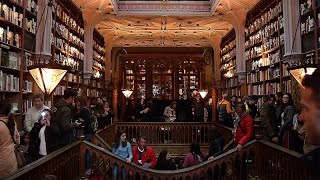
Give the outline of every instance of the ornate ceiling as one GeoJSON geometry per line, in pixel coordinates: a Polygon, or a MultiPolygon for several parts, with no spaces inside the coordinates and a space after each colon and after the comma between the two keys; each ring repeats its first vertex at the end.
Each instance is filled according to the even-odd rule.
{"type": "Polygon", "coordinates": [[[178,1],[158,0],[152,1],[120,0],[73,0],[78,7],[84,12],[84,19],[89,18],[94,14],[98,14],[94,19],[98,22],[94,25],[102,35],[111,40],[113,47],[202,47],[211,46],[213,39],[223,37],[232,27],[231,23],[235,20],[228,18],[230,14],[234,15],[230,17],[240,16],[246,13],[259,0],[215,0],[193,1],[178,1]]]}

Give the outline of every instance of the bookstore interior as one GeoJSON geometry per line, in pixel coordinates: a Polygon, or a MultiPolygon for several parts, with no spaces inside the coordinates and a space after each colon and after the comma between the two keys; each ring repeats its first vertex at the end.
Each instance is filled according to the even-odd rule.
{"type": "Polygon", "coordinates": [[[172,1],[147,5],[148,1],[120,0],[115,4],[113,2],[94,0],[88,2],[81,0],[2,0],[0,4],[0,95],[2,99],[11,99],[16,115],[22,117],[28,108],[32,107],[32,97],[35,92],[42,92],[46,95],[45,104],[50,107],[54,106],[55,100],[61,97],[66,88],[76,88],[79,94],[89,98],[103,96],[114,104],[123,104],[127,99],[152,98],[159,100],[187,100],[196,89],[215,102],[225,93],[231,96],[260,96],[282,92],[291,92],[298,85],[291,79],[305,73],[310,73],[318,62],[320,42],[320,2],[316,0],[301,0],[294,2],[287,0],[254,0],[255,4],[245,0],[230,2],[210,0],[186,2],[185,8],[179,5],[180,1],[172,1]],[[287,68],[295,69],[296,76],[291,76],[287,68]]]}

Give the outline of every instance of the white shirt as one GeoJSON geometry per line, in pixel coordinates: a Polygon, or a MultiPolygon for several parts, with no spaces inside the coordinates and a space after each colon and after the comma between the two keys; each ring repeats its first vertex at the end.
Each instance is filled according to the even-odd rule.
{"type": "Polygon", "coordinates": [[[38,121],[40,113],[43,109],[50,109],[50,108],[44,105],[43,106],[43,107],[39,109],[38,109],[34,106],[28,109],[25,116],[24,125],[25,131],[26,133],[30,132],[34,125],[34,123],[38,121]]]}
{"type": "Polygon", "coordinates": [[[45,132],[46,126],[44,125],[41,129],[39,133],[40,143],[39,154],[44,156],[47,155],[46,143],[45,136],[45,132]]]}

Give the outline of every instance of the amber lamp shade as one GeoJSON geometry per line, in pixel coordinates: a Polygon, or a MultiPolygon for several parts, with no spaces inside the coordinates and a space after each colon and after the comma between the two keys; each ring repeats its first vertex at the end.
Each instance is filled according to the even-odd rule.
{"type": "Polygon", "coordinates": [[[50,95],[59,83],[64,77],[68,71],[69,70],[64,67],[65,66],[44,64],[42,65],[36,65],[28,67],[30,73],[38,85],[41,90],[42,90],[44,94],[49,95],[50,95]]]}
{"type": "Polygon", "coordinates": [[[304,87],[302,85],[302,81],[304,77],[306,74],[310,75],[316,70],[316,66],[318,65],[304,65],[306,66],[302,66],[292,67],[288,68],[289,73],[291,74],[300,85],[300,86],[304,87]]]}

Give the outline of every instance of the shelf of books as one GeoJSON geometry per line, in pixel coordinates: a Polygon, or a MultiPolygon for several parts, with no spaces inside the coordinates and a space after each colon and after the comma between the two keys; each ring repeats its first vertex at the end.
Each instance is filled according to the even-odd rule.
{"type": "Polygon", "coordinates": [[[286,66],[282,63],[284,52],[284,38],[282,4],[282,0],[262,0],[251,10],[247,14],[245,33],[245,54],[247,77],[247,88],[249,96],[262,96],[268,94],[274,94],[278,92],[290,92],[292,88],[289,88],[291,81],[289,75],[286,70],[286,66]]]}
{"type": "Polygon", "coordinates": [[[235,30],[233,29],[227,33],[222,39],[220,54],[221,54],[221,65],[220,69],[222,80],[222,89],[223,93],[227,93],[230,96],[241,96],[240,87],[236,73],[236,39],[235,30]]]}
{"type": "Polygon", "coordinates": [[[37,0],[2,0],[0,3],[0,99],[9,99],[12,103],[13,108],[12,111],[16,116],[19,129],[23,128],[21,118],[28,104],[24,102],[30,102],[29,95],[34,89],[33,80],[27,79],[24,74],[26,61],[31,52],[33,43],[35,38],[35,33],[37,26],[37,13],[38,11],[37,0]]]}
{"type": "Polygon", "coordinates": [[[320,32],[320,1],[318,0],[299,0],[300,6],[300,21],[301,39],[302,51],[305,59],[305,63],[310,64],[318,63],[320,47],[320,40],[319,36],[320,32]]]}
{"type": "Polygon", "coordinates": [[[93,73],[91,81],[91,89],[90,91],[91,97],[97,97],[102,95],[103,93],[105,96],[105,80],[104,82],[105,76],[105,46],[104,37],[95,29],[93,33],[93,38],[94,42],[93,49],[93,64],[92,71],[93,73]]]}
{"type": "Polygon", "coordinates": [[[61,99],[64,93],[64,90],[68,88],[79,89],[82,78],[84,55],[84,26],[81,12],[78,8],[72,1],[68,0],[58,0],[56,5],[56,9],[53,9],[52,22],[52,40],[51,38],[52,46],[52,55],[55,63],[62,64],[68,66],[70,66],[72,70],[68,72],[64,78],[59,84],[55,90],[52,97],[51,102],[53,106],[57,99],[61,99]]]}

